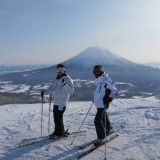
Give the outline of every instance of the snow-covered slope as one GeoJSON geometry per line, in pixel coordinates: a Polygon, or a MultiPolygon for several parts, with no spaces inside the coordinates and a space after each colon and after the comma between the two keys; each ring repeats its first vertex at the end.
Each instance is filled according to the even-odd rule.
{"type": "MultiPolygon", "coordinates": [[[[40,136],[40,120],[41,104],[30,104],[26,105],[22,104],[23,105],[8,105],[0,106],[0,160],[22,160],[27,159],[33,160],[37,159],[50,160],[74,160],[76,156],[80,154],[83,151],[78,151],[78,146],[96,138],[94,123],[94,118],[96,111],[95,107],[92,108],[81,130],[86,130],[87,132],[82,134],[77,137],[73,145],[70,144],[74,137],[71,137],[54,142],[50,141],[46,141],[23,148],[17,148],[17,144],[21,141],[22,138],[27,138],[40,136]]],[[[124,125],[126,127],[119,132],[119,138],[107,144],[107,158],[110,160],[156,160],[160,159],[160,111],[160,95],[142,99],[118,99],[113,101],[109,109],[108,113],[114,129],[120,125],[124,125]]],[[[70,102],[64,116],[65,129],[69,128],[70,131],[77,131],[87,112],[92,102],[70,102]]],[[[105,151],[104,146],[82,159],[91,160],[103,160],[105,151]]],[[[43,136],[48,134],[48,104],[46,103],[44,106],[43,136]]],[[[53,129],[53,123],[50,128],[50,133],[53,129]]],[[[52,114],[51,115],[51,121],[53,121],[52,114]]]]}

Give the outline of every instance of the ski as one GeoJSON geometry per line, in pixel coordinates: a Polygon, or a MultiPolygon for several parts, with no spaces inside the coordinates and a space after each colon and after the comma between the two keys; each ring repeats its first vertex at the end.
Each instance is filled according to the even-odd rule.
{"type": "MultiPolygon", "coordinates": [[[[104,142],[97,146],[93,145],[90,149],[80,154],[77,158],[77,160],[78,160],[89,154],[97,149],[105,144],[105,140],[104,142]]],[[[119,136],[120,135],[116,134],[110,137],[106,140],[106,143],[109,143],[110,142],[119,136]]]]}
{"type": "Polygon", "coordinates": [[[18,144],[19,147],[24,147],[35,144],[45,141],[52,140],[53,141],[67,137],[69,136],[58,137],[60,138],[49,139],[48,136],[45,138],[40,138],[42,137],[28,141],[24,142],[18,144]]]}
{"type": "Polygon", "coordinates": [[[51,139],[48,138],[48,136],[39,137],[35,138],[27,139],[22,139],[25,141],[21,141],[23,142],[18,144],[19,147],[23,147],[31,145],[42,142],[42,141],[49,140],[53,140],[51,141],[57,140],[68,137],[68,136],[73,135],[79,133],[83,133],[87,131],[80,131],[78,132],[71,132],[66,135],[62,137],[55,138],[51,139]]]}
{"type": "Polygon", "coordinates": [[[48,138],[48,136],[41,136],[43,137],[38,137],[26,139],[21,139],[22,142],[25,142],[38,139],[48,138]]]}
{"type": "MultiPolygon", "coordinates": [[[[43,136],[41,137],[37,137],[25,139],[21,139],[22,142],[26,142],[39,139],[45,139],[49,137],[47,136],[43,136]]],[[[70,132],[72,133],[68,133],[71,134],[75,134],[78,132],[70,132]]],[[[78,133],[82,133],[87,131],[79,131],[78,133]]]]}
{"type": "Polygon", "coordinates": [[[80,146],[79,145],[79,150],[82,150],[88,147],[96,142],[98,140],[95,140],[91,141],[87,143],[80,146]]]}
{"type": "MultiPolygon", "coordinates": [[[[89,142],[80,146],[79,145],[79,150],[82,150],[88,147],[96,142],[96,140],[93,140],[89,142]]],[[[117,132],[124,128],[124,126],[120,126],[118,129],[114,130],[112,130],[108,136],[106,137],[108,137],[117,132]]]]}

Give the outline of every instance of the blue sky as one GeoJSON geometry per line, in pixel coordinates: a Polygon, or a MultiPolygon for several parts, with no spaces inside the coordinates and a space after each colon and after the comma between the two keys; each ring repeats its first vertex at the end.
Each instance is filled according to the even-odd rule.
{"type": "Polygon", "coordinates": [[[97,46],[104,47],[117,54],[132,61],[140,63],[143,62],[160,61],[160,0],[0,0],[0,63],[7,64],[53,64],[61,62],[74,56],[90,46],[97,46]]]}

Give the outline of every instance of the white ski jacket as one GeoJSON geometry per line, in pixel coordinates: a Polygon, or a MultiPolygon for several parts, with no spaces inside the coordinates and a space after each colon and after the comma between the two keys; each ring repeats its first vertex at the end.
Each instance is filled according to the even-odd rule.
{"type": "Polygon", "coordinates": [[[62,77],[59,79],[54,78],[56,79],[54,79],[52,84],[50,85],[48,89],[44,91],[44,94],[50,94],[54,92],[54,105],[55,105],[59,106],[58,110],[63,110],[63,107],[67,107],[68,99],[69,101],[70,93],[71,95],[74,91],[73,80],[72,82],[71,78],[67,75],[62,77]]]}
{"type": "Polygon", "coordinates": [[[104,73],[102,75],[95,79],[94,84],[95,82],[96,89],[94,95],[94,103],[97,109],[98,108],[104,108],[104,106],[103,99],[105,95],[105,91],[106,89],[107,88],[111,90],[111,92],[109,96],[109,97],[114,98],[116,93],[118,92],[117,88],[116,88],[114,83],[113,82],[108,76],[108,74],[104,73]]]}

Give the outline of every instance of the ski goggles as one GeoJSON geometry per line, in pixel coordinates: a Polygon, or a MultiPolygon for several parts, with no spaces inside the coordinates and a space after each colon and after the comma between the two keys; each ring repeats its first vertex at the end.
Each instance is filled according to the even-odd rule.
{"type": "Polygon", "coordinates": [[[64,72],[66,70],[62,67],[58,68],[56,68],[56,72],[64,72]]]}

